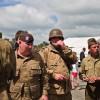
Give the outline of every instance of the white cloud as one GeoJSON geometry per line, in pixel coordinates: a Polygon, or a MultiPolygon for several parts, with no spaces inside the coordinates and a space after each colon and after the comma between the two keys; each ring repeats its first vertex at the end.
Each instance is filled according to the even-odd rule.
{"type": "Polygon", "coordinates": [[[53,24],[53,20],[51,20],[49,16],[45,13],[39,12],[38,9],[32,8],[33,7],[28,7],[24,5],[15,5],[17,6],[6,7],[5,9],[1,9],[0,13],[2,18],[0,22],[3,22],[1,23],[0,23],[1,25],[4,24],[4,27],[13,27],[11,26],[15,27],[24,26],[29,26],[27,25],[31,26],[31,28],[35,26],[43,26],[41,27],[46,26],[50,24],[53,24]],[[46,22],[48,23],[45,23],[46,22]],[[43,24],[44,23],[46,24],[43,24]]]}
{"type": "Polygon", "coordinates": [[[50,30],[51,29],[56,27],[61,28],[64,33],[65,38],[66,37],[70,37],[89,36],[95,36],[99,35],[100,37],[100,28],[99,30],[100,24],[100,1],[98,0],[33,0],[2,0],[0,3],[0,31],[4,32],[4,34],[5,36],[14,37],[15,32],[20,29],[24,30],[31,31],[36,39],[35,38],[36,43],[39,43],[45,40],[47,41],[48,39],[48,34],[50,30]]]}

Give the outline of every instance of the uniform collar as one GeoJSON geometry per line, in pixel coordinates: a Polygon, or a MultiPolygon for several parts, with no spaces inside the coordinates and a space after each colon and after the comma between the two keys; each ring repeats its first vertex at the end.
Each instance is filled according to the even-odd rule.
{"type": "Polygon", "coordinates": [[[17,58],[25,59],[29,59],[33,57],[33,54],[29,55],[31,56],[26,57],[22,55],[19,53],[18,52],[16,49],[15,53],[17,58]]]}
{"type": "Polygon", "coordinates": [[[55,49],[55,48],[51,43],[49,46],[51,52],[59,53],[59,51],[55,49]]]}
{"type": "Polygon", "coordinates": [[[99,61],[100,59],[100,57],[95,58],[93,57],[89,54],[88,56],[88,60],[92,60],[99,61]]]}

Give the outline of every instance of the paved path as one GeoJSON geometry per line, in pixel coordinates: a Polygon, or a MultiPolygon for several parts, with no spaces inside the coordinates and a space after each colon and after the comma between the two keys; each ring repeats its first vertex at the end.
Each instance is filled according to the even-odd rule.
{"type": "Polygon", "coordinates": [[[84,89],[78,90],[80,89],[74,89],[76,90],[72,90],[72,100],[85,100],[84,96],[85,97],[84,93],[85,95],[85,93],[84,89]]]}
{"type": "Polygon", "coordinates": [[[85,100],[85,89],[86,83],[82,81],[80,81],[80,86],[74,90],[70,91],[72,92],[72,100],[85,100]]]}

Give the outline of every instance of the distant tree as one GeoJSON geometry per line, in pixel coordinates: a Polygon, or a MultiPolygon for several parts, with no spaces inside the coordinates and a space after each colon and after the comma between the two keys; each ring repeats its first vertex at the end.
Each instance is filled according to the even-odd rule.
{"type": "Polygon", "coordinates": [[[48,45],[49,43],[45,41],[44,40],[42,44],[41,42],[38,46],[40,48],[42,48],[48,45]]]}
{"type": "Polygon", "coordinates": [[[41,49],[36,45],[33,46],[33,51],[37,51],[37,52],[41,49]]]}
{"type": "Polygon", "coordinates": [[[3,38],[8,41],[10,40],[8,38],[3,38]]]}

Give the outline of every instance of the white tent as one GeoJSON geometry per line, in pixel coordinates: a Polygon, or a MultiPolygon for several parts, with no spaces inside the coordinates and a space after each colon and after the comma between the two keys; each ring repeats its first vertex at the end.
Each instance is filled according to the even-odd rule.
{"type": "MultiPolygon", "coordinates": [[[[87,41],[89,38],[91,38],[93,37],[75,37],[73,38],[68,38],[64,40],[65,44],[66,45],[67,45],[71,48],[72,48],[73,51],[77,52],[77,55],[79,59],[79,55],[82,50],[83,47],[87,48],[86,49],[86,53],[85,51],[86,55],[88,54],[88,50],[87,41]]],[[[100,39],[100,35],[99,37],[95,37],[92,38],[98,39],[100,39]]]]}

